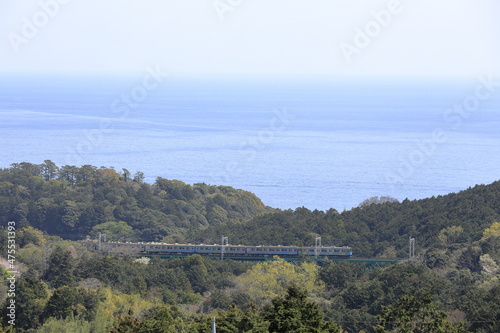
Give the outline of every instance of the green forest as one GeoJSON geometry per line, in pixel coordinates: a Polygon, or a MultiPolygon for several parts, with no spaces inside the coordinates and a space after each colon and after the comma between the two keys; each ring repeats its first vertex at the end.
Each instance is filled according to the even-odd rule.
{"type": "Polygon", "coordinates": [[[80,166],[58,166],[47,159],[43,164],[15,163],[0,171],[0,266],[2,270],[1,299],[2,332],[211,332],[211,321],[215,318],[218,332],[479,332],[500,332],[500,181],[465,189],[461,192],[419,200],[387,201],[368,200],[357,208],[340,212],[333,209],[321,211],[302,208],[283,210],[267,207],[253,194],[243,190],[200,183],[191,185],[159,177],[153,184],[146,183],[144,173],[110,167],[80,166]],[[263,262],[222,261],[196,255],[181,258],[161,259],[157,257],[116,256],[86,248],[77,241],[95,237],[104,232],[111,241],[151,241],[171,243],[220,243],[221,235],[227,236],[231,244],[313,246],[316,236],[321,236],[324,245],[351,246],[355,257],[402,259],[392,264],[369,268],[357,263],[303,260],[291,263],[279,258],[263,262]],[[412,236],[416,241],[416,257],[408,260],[408,240],[412,236]],[[13,283],[11,253],[15,254],[15,297],[11,297],[13,283]],[[15,299],[15,327],[9,307],[15,299]],[[11,240],[15,234],[15,252],[11,240]]]}

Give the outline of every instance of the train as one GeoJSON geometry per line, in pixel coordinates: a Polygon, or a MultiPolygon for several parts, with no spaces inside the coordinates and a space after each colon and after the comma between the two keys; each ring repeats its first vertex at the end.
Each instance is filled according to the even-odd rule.
{"type": "Polygon", "coordinates": [[[266,246],[226,245],[216,244],[212,245],[202,244],[197,245],[191,244],[172,244],[153,242],[109,242],[85,241],[86,246],[93,249],[115,254],[124,255],[146,256],[159,255],[163,257],[179,257],[197,254],[204,256],[218,257],[223,259],[248,260],[264,260],[269,257],[278,256],[285,259],[310,257],[323,259],[330,258],[348,258],[353,255],[352,248],[347,246],[282,246],[266,246]]]}

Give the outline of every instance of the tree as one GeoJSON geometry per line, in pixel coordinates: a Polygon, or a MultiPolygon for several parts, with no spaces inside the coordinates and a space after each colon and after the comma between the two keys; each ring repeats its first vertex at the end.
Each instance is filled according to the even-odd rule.
{"type": "Polygon", "coordinates": [[[234,305],[231,305],[228,311],[220,311],[216,314],[217,332],[224,333],[264,333],[268,332],[269,325],[260,314],[256,307],[252,306],[247,310],[243,311],[234,305]]]}
{"type": "Polygon", "coordinates": [[[295,285],[291,285],[288,289],[285,297],[279,297],[272,300],[272,307],[266,316],[266,320],[270,321],[269,332],[284,333],[330,333],[341,333],[342,329],[337,325],[331,322],[325,322],[323,313],[319,308],[318,304],[307,300],[307,291],[295,285]]]}
{"type": "Polygon", "coordinates": [[[97,293],[95,291],[89,290],[79,287],[75,287],[63,286],[63,287],[56,289],[48,302],[45,311],[45,318],[52,317],[59,319],[64,319],[70,316],[84,319],[89,321],[94,318],[98,303],[97,293]]]}
{"type": "Polygon", "coordinates": [[[125,182],[129,182],[127,181],[131,178],[131,174],[129,170],[125,168],[122,168],[123,173],[122,175],[125,182]]]}
{"type": "Polygon", "coordinates": [[[432,301],[432,297],[428,294],[420,300],[411,295],[405,295],[399,299],[395,305],[384,307],[379,317],[379,324],[374,329],[376,333],[386,333],[396,331],[402,333],[464,333],[465,331],[463,324],[453,324],[447,320],[447,315],[444,311],[440,310],[438,305],[432,301]]]}
{"type": "Polygon", "coordinates": [[[455,243],[460,237],[463,234],[464,230],[461,226],[452,226],[445,228],[440,231],[438,237],[441,242],[445,245],[449,245],[455,243]]]}
{"type": "Polygon", "coordinates": [[[21,170],[27,171],[30,175],[35,176],[40,176],[41,165],[34,164],[27,162],[22,162],[20,163],[15,163],[11,164],[12,169],[21,170]]]}
{"type": "Polygon", "coordinates": [[[120,174],[115,171],[115,170],[111,168],[102,167],[96,171],[97,179],[99,181],[103,183],[114,183],[118,182],[120,178],[120,174]]]}
{"type": "Polygon", "coordinates": [[[427,267],[431,268],[445,267],[449,262],[450,257],[445,251],[434,249],[428,249],[425,254],[425,263],[427,267]]]}
{"type": "Polygon", "coordinates": [[[304,263],[297,265],[287,262],[281,258],[275,257],[274,260],[257,264],[245,273],[237,277],[241,290],[250,296],[253,302],[258,305],[262,305],[275,297],[284,295],[288,287],[293,284],[299,285],[308,292],[314,292],[324,289],[324,284],[318,280],[318,265],[314,263],[304,263]]]}
{"type": "Polygon", "coordinates": [[[382,204],[388,202],[398,202],[398,200],[392,197],[387,196],[383,196],[379,197],[375,196],[365,200],[358,205],[358,207],[366,207],[373,204],[382,204]]]}
{"type": "Polygon", "coordinates": [[[137,171],[134,175],[133,181],[138,183],[142,183],[145,178],[144,173],[140,171],[137,171]]]}
{"type": "Polygon", "coordinates": [[[110,331],[112,333],[142,332],[153,333],[187,333],[186,327],[183,316],[175,307],[164,306],[160,306],[145,311],[141,317],[134,315],[132,311],[129,311],[127,315],[120,315],[115,325],[110,331]]]}
{"type": "Polygon", "coordinates": [[[72,228],[74,227],[78,224],[80,213],[77,204],[73,201],[69,200],[65,200],[62,205],[62,219],[61,221],[64,226],[72,228]]]}
{"type": "Polygon", "coordinates": [[[112,333],[131,333],[138,332],[141,328],[141,324],[140,319],[136,316],[133,315],[133,311],[129,310],[129,312],[125,315],[121,315],[117,317],[117,320],[114,326],[110,331],[112,333]]]}
{"type": "Polygon", "coordinates": [[[60,168],[59,173],[58,179],[61,180],[68,182],[71,185],[75,185],[77,180],[76,176],[79,169],[75,166],[65,165],[60,168]]]}
{"type": "Polygon", "coordinates": [[[500,303],[500,286],[498,285],[488,291],[482,290],[476,290],[468,294],[464,303],[469,303],[470,309],[468,309],[468,318],[472,324],[470,328],[471,332],[492,333],[496,333],[500,332],[500,312],[498,306],[500,303]]]}
{"type": "Polygon", "coordinates": [[[57,287],[73,285],[75,281],[74,271],[75,265],[75,261],[72,257],[71,252],[67,249],[57,246],[50,255],[48,268],[45,274],[45,279],[50,282],[51,286],[57,288],[57,287]]]}
{"type": "Polygon", "coordinates": [[[30,223],[35,227],[46,231],[50,231],[52,221],[60,219],[59,208],[52,198],[43,197],[34,202],[34,207],[31,209],[29,217],[30,223]]]}
{"type": "Polygon", "coordinates": [[[41,173],[43,177],[46,181],[50,180],[55,179],[58,174],[59,169],[55,163],[50,160],[45,160],[43,164],[40,165],[41,173]]]}
{"type": "Polygon", "coordinates": [[[102,223],[93,227],[91,231],[91,236],[95,236],[101,233],[105,233],[109,241],[135,241],[136,239],[137,232],[134,232],[133,228],[125,222],[121,221],[115,222],[111,221],[109,222],[102,223]]]}
{"type": "Polygon", "coordinates": [[[341,262],[335,263],[327,259],[324,263],[319,272],[319,278],[326,284],[328,288],[344,289],[349,281],[355,281],[359,275],[363,274],[362,268],[359,264],[346,262],[341,262]]]}
{"type": "Polygon", "coordinates": [[[208,271],[203,259],[200,255],[197,254],[190,256],[184,260],[184,270],[186,275],[189,280],[194,291],[201,293],[205,291],[209,288],[209,278],[208,271]]]}
{"type": "Polygon", "coordinates": [[[31,243],[32,244],[37,246],[41,246],[45,245],[46,241],[45,237],[42,231],[41,231],[30,226],[23,228],[18,231],[18,237],[17,235],[19,246],[23,247],[31,243]]]}
{"type": "Polygon", "coordinates": [[[468,269],[472,271],[473,272],[479,272],[481,271],[481,267],[479,261],[480,261],[481,249],[477,247],[473,246],[468,246],[466,249],[459,258],[457,268],[462,269],[468,269]]]}
{"type": "Polygon", "coordinates": [[[89,165],[84,165],[81,167],[76,169],[75,177],[77,181],[81,182],[85,182],[92,181],[95,177],[97,168],[95,166],[89,165]]]}
{"type": "Polygon", "coordinates": [[[491,237],[500,237],[500,222],[494,222],[492,225],[484,230],[482,240],[486,240],[491,237]]]}
{"type": "Polygon", "coordinates": [[[82,319],[76,318],[74,316],[70,316],[64,319],[57,319],[53,317],[48,318],[43,325],[35,332],[40,333],[73,333],[77,332],[82,333],[93,332],[97,332],[92,329],[92,324],[82,319]]]}
{"type": "Polygon", "coordinates": [[[480,256],[480,261],[479,261],[482,271],[480,272],[488,277],[492,277],[498,272],[500,268],[493,258],[488,254],[483,254],[485,255],[480,256]]]}

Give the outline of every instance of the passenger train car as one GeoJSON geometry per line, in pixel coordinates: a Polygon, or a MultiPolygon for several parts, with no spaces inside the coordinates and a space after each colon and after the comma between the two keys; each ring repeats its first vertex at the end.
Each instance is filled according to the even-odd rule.
{"type": "Polygon", "coordinates": [[[298,247],[296,246],[255,246],[233,245],[210,245],[202,244],[198,245],[188,244],[142,243],[102,242],[100,249],[98,243],[94,241],[88,241],[84,243],[91,248],[117,254],[127,254],[141,256],[161,255],[166,257],[171,256],[185,256],[194,254],[231,259],[244,260],[257,260],[260,258],[278,256],[284,258],[298,258],[305,257],[328,258],[347,258],[353,255],[351,247],[321,246],[298,247]]]}

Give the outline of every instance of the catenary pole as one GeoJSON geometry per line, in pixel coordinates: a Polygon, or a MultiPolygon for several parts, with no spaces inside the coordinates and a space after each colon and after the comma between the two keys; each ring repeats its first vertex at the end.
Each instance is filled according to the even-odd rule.
{"type": "Polygon", "coordinates": [[[212,331],[210,332],[215,333],[216,333],[216,319],[214,316],[212,319],[212,331]]]}

